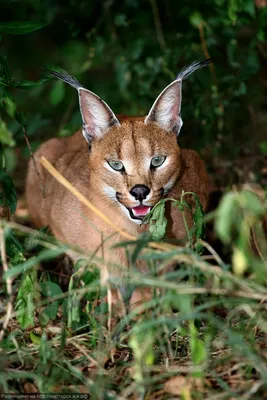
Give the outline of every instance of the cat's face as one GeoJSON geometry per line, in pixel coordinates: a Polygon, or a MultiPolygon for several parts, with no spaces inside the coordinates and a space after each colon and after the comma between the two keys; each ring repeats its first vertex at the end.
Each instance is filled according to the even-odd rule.
{"type": "Polygon", "coordinates": [[[140,223],[151,209],[173,186],[180,172],[180,153],[177,141],[177,136],[182,125],[182,121],[180,117],[181,91],[181,80],[176,80],[164,89],[155,102],[146,118],[127,118],[120,122],[106,103],[93,93],[84,89],[79,89],[80,108],[83,120],[83,134],[91,147],[89,158],[90,173],[97,187],[115,204],[134,222],[140,223]]]}
{"type": "Polygon", "coordinates": [[[155,101],[146,118],[129,118],[119,121],[108,105],[94,93],[82,87],[78,81],[65,72],[49,72],[58,78],[66,82],[78,90],[80,107],[83,123],[83,134],[89,144],[90,149],[89,160],[90,173],[96,187],[109,201],[119,207],[132,220],[140,223],[144,217],[151,209],[174,185],[181,169],[180,152],[177,142],[177,136],[182,125],[182,121],[180,116],[182,92],[182,80],[196,70],[209,64],[211,59],[200,62],[195,62],[180,72],[176,80],[166,87],[155,101]]]}
{"type": "Polygon", "coordinates": [[[176,134],[172,132],[167,132],[159,127],[154,123],[145,124],[143,118],[122,121],[120,125],[112,127],[106,135],[99,139],[94,140],[89,157],[89,167],[94,181],[99,187],[105,196],[110,200],[110,204],[118,205],[124,213],[132,220],[139,224],[145,216],[151,209],[173,186],[178,177],[180,170],[180,150],[178,146],[176,134]]]}

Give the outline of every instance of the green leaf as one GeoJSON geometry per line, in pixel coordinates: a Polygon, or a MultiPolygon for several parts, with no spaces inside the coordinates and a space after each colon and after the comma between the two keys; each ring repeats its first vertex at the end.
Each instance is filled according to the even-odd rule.
{"type": "Polygon", "coordinates": [[[239,208],[236,193],[230,192],[225,195],[221,201],[217,210],[217,215],[215,223],[215,229],[220,239],[225,243],[231,243],[232,234],[231,236],[233,226],[239,224],[235,227],[238,229],[240,223],[239,218],[236,218],[239,214],[239,208]],[[234,215],[235,219],[232,219],[234,215]]]}
{"type": "Polygon", "coordinates": [[[26,120],[25,116],[23,112],[16,112],[15,114],[15,118],[16,120],[22,127],[26,125],[26,120]]]}
{"type": "Polygon", "coordinates": [[[251,17],[255,17],[256,8],[255,6],[255,2],[250,0],[244,0],[242,6],[242,11],[247,12],[251,17]]]}
{"type": "Polygon", "coordinates": [[[37,281],[37,273],[34,269],[24,274],[21,281],[20,286],[15,305],[15,308],[17,319],[22,329],[25,329],[34,326],[34,319],[36,302],[39,298],[39,289],[37,281]]]}
{"type": "Polygon", "coordinates": [[[261,152],[266,155],[267,153],[267,141],[263,141],[258,144],[261,152]]]}
{"type": "Polygon", "coordinates": [[[228,15],[230,19],[233,23],[235,23],[237,19],[237,15],[240,10],[239,0],[229,0],[228,7],[228,15]]]}
{"type": "Polygon", "coordinates": [[[126,20],[126,15],[124,14],[119,14],[117,15],[116,15],[114,20],[114,24],[117,26],[127,27],[128,25],[127,18],[126,20]]]}
{"type": "Polygon", "coordinates": [[[11,73],[7,60],[8,59],[4,56],[0,56],[0,77],[4,78],[3,79],[3,81],[7,86],[12,80],[11,73]]]}
{"type": "Polygon", "coordinates": [[[16,191],[13,182],[9,176],[8,176],[4,170],[0,170],[0,205],[4,206],[8,206],[12,214],[14,213],[16,209],[17,201],[16,191]]]}
{"type": "MultiPolygon", "coordinates": [[[[43,78],[38,81],[34,82],[35,81],[26,81],[28,80],[17,82],[15,83],[14,87],[24,89],[39,87],[40,86],[50,80],[46,78],[43,78]]],[[[62,84],[64,83],[62,82],[61,82],[62,84]]]]}
{"type": "Polygon", "coordinates": [[[52,297],[57,296],[63,293],[60,287],[56,284],[52,282],[48,281],[46,282],[41,282],[40,285],[41,291],[44,296],[48,297],[52,297]]]}
{"type": "MultiPolygon", "coordinates": [[[[41,292],[45,297],[50,298],[57,296],[62,294],[62,291],[60,287],[56,284],[48,281],[49,282],[41,282],[40,285],[41,292]]],[[[58,308],[61,302],[61,300],[56,300],[51,303],[48,304],[45,308],[43,312],[48,318],[53,320],[57,317],[58,308]]],[[[43,321],[43,325],[45,325],[44,320],[43,321]]]]}
{"type": "Polygon", "coordinates": [[[153,240],[162,240],[164,237],[166,232],[167,224],[167,220],[165,216],[165,201],[164,203],[163,201],[159,203],[153,208],[152,213],[150,217],[150,221],[149,231],[152,236],[153,240]]]}
{"type": "Polygon", "coordinates": [[[260,200],[256,193],[253,192],[248,190],[245,190],[240,193],[240,204],[245,210],[255,216],[263,216],[265,212],[263,205],[262,205],[260,200]]]}
{"type": "Polygon", "coordinates": [[[245,190],[241,192],[230,192],[225,195],[222,200],[217,210],[217,217],[215,223],[215,228],[218,235],[221,240],[225,243],[230,243],[234,237],[235,240],[240,237],[242,231],[241,226],[242,226],[242,222],[246,216],[253,219],[258,218],[264,215],[264,208],[260,200],[256,194],[248,190],[245,190]]]}
{"type": "Polygon", "coordinates": [[[38,345],[42,344],[41,343],[41,337],[33,333],[35,332],[31,331],[30,334],[30,338],[33,344],[38,345]]]}
{"type": "Polygon", "coordinates": [[[201,14],[202,13],[196,12],[194,12],[194,13],[190,15],[189,19],[191,24],[192,24],[193,27],[198,28],[199,28],[199,27],[203,22],[203,18],[201,14]]]}
{"type": "MultiPolygon", "coordinates": [[[[189,321],[190,341],[190,347],[192,360],[195,365],[198,365],[204,362],[207,358],[207,351],[205,343],[200,339],[198,337],[198,332],[193,321],[189,321]]],[[[203,373],[201,372],[196,372],[195,371],[194,376],[199,377],[201,377],[203,373]]]]}
{"type": "Polygon", "coordinates": [[[0,120],[0,143],[13,147],[15,145],[15,141],[13,140],[13,136],[12,132],[8,130],[6,123],[2,120],[0,120]]]}
{"type": "Polygon", "coordinates": [[[194,337],[193,337],[191,341],[191,345],[192,359],[195,365],[196,364],[197,365],[205,361],[207,357],[206,347],[203,341],[198,338],[194,337]]]}
{"type": "Polygon", "coordinates": [[[132,349],[134,357],[134,372],[133,379],[139,384],[143,382],[144,376],[144,367],[147,366],[153,365],[155,360],[155,353],[154,349],[155,333],[153,330],[148,328],[146,331],[140,329],[142,323],[137,323],[132,330],[130,336],[129,341],[129,345],[132,349]]]}
{"type": "Polygon", "coordinates": [[[46,306],[43,312],[46,314],[49,319],[54,320],[56,319],[57,314],[60,303],[61,302],[57,300],[50,304],[46,306]]]}
{"type": "Polygon", "coordinates": [[[6,97],[4,100],[5,108],[6,111],[9,116],[9,117],[14,118],[15,113],[16,109],[16,104],[10,97],[6,97]]]}
{"type": "Polygon", "coordinates": [[[46,327],[44,326],[48,325],[49,321],[50,321],[50,317],[46,314],[44,310],[43,309],[43,313],[42,311],[39,315],[39,322],[42,327],[46,327]]]}
{"type": "Polygon", "coordinates": [[[4,33],[14,35],[26,34],[40,29],[46,26],[47,26],[47,24],[35,22],[0,22],[0,33],[4,33]]]}
{"type": "Polygon", "coordinates": [[[10,265],[14,266],[26,260],[23,253],[23,249],[20,248],[16,243],[12,243],[9,237],[6,241],[7,247],[7,252],[9,257],[10,265]]]}
{"type": "Polygon", "coordinates": [[[196,204],[195,206],[195,210],[192,217],[193,217],[194,227],[194,232],[197,239],[200,239],[204,237],[205,235],[204,215],[204,212],[201,204],[197,196],[195,195],[196,204]]]}
{"type": "Polygon", "coordinates": [[[74,322],[77,323],[79,323],[80,322],[81,312],[80,297],[76,294],[78,293],[72,293],[68,298],[68,327],[70,328],[72,327],[74,322]]]}

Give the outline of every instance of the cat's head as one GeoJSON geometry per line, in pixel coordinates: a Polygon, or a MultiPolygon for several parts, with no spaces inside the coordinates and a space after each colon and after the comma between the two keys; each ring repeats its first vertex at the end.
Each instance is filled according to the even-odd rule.
{"type": "Polygon", "coordinates": [[[83,123],[83,134],[89,145],[89,166],[93,184],[109,199],[110,203],[119,207],[134,222],[141,223],[144,217],[159,200],[168,193],[175,183],[179,175],[181,167],[180,152],[177,140],[182,125],[181,112],[182,88],[182,80],[194,71],[208,64],[212,60],[206,60],[202,62],[197,62],[184,69],[172,83],[165,88],[157,98],[148,114],[145,118],[138,118],[126,117],[118,119],[108,105],[94,93],[82,87],[79,82],[64,72],[50,71],[53,75],[75,87],[78,91],[81,112],[83,123]]]}

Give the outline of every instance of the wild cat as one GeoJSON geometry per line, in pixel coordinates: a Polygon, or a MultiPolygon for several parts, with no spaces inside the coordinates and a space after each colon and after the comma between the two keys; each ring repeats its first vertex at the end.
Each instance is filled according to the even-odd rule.
{"type": "MultiPolygon", "coordinates": [[[[46,192],[45,198],[41,193],[37,175],[32,161],[30,160],[26,186],[26,195],[29,212],[36,227],[49,226],[56,239],[76,245],[105,259],[101,267],[102,283],[109,277],[115,277],[120,274],[120,270],[114,270],[110,265],[116,263],[128,268],[128,261],[124,248],[112,247],[124,239],[89,209],[80,203],[78,199],[53,178],[39,162],[42,155],[94,205],[122,229],[131,234],[138,235],[146,229],[141,223],[143,219],[158,201],[166,196],[179,199],[183,190],[197,193],[204,209],[207,205],[210,182],[203,163],[196,152],[192,150],[180,149],[177,139],[182,125],[181,113],[182,81],[193,72],[207,65],[211,60],[196,62],[182,70],[175,81],[171,83],[160,93],[146,117],[116,117],[110,107],[98,96],[85,88],[74,78],[65,72],[51,72],[52,75],[74,87],[78,91],[80,108],[83,123],[82,128],[71,137],[51,139],[44,143],[35,154],[36,165],[46,192]]],[[[180,211],[176,207],[168,210],[167,237],[181,239],[185,237],[185,228],[180,211]]],[[[137,264],[141,271],[146,272],[146,267],[141,261],[137,264]]],[[[192,225],[191,216],[187,215],[188,225],[192,225]]]]}

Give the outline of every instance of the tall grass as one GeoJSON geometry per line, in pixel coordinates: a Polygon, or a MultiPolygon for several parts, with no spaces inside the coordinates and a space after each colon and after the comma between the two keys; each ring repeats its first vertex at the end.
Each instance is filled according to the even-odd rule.
{"type": "Polygon", "coordinates": [[[266,200],[248,189],[238,192],[230,192],[225,195],[216,211],[206,217],[207,221],[213,219],[215,223],[216,235],[220,239],[219,254],[209,242],[197,237],[193,243],[190,236],[186,247],[154,242],[151,237],[143,236],[121,243],[128,255],[131,268],[125,270],[121,265],[121,282],[111,280],[104,288],[100,285],[98,267],[104,260],[89,255],[79,249],[58,242],[44,231],[39,232],[21,225],[2,221],[1,230],[1,257],[4,270],[1,292],[1,320],[4,326],[1,332],[0,375],[1,390],[6,393],[49,392],[88,393],[94,399],[240,399],[265,399],[267,379],[266,346],[267,321],[266,316],[267,288],[266,283],[266,240],[264,232],[264,217],[266,210],[266,200]],[[152,294],[151,298],[134,308],[127,307],[127,295],[125,301],[127,313],[118,320],[111,317],[106,299],[108,289],[123,284],[128,294],[137,288],[148,288],[152,294]],[[67,249],[80,253],[81,259],[74,267],[67,289],[60,286],[60,279],[46,270],[39,271],[39,266],[44,264],[51,270],[53,265],[59,263],[67,249]],[[149,272],[145,275],[140,273],[135,266],[138,259],[146,260],[149,272]],[[175,265],[173,269],[164,268],[169,265],[175,265]]]}

